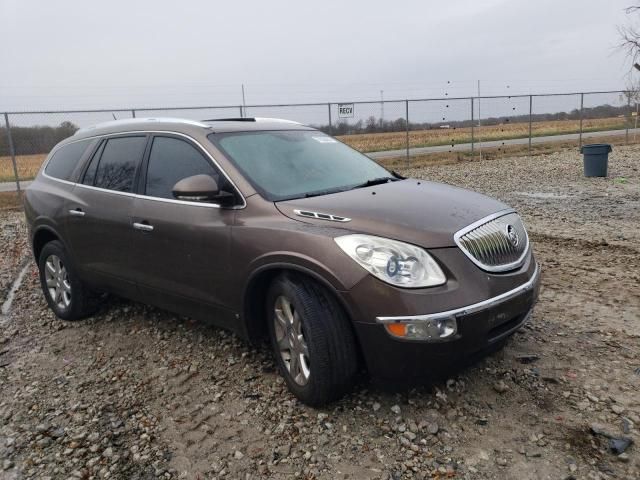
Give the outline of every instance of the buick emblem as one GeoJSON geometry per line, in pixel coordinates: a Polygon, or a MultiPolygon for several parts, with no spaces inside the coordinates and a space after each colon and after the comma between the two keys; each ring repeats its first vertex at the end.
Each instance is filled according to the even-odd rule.
{"type": "Polygon", "coordinates": [[[506,224],[506,234],[507,238],[509,241],[513,246],[513,247],[517,247],[519,243],[519,238],[518,234],[516,230],[512,225],[508,224],[507,226],[506,224]]]}

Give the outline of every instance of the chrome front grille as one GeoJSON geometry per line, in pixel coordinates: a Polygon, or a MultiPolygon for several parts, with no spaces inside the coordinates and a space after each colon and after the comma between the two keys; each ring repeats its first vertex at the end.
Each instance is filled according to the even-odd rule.
{"type": "Polygon", "coordinates": [[[521,266],[527,254],[529,247],[529,239],[525,228],[518,214],[510,210],[497,213],[484,218],[459,231],[454,235],[454,239],[459,248],[479,267],[489,272],[499,272],[511,270],[521,266]]]}

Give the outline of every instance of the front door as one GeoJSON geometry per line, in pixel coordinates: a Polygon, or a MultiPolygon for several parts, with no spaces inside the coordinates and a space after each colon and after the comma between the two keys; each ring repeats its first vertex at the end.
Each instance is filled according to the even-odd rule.
{"type": "Polygon", "coordinates": [[[222,190],[232,188],[201,148],[184,137],[168,135],[155,135],[152,140],[151,148],[147,159],[143,164],[139,194],[135,200],[133,212],[133,220],[137,227],[133,242],[135,254],[132,260],[136,275],[136,281],[149,302],[166,308],[196,316],[214,315],[210,307],[222,307],[226,302],[221,296],[221,286],[229,280],[231,227],[235,217],[235,210],[212,203],[181,201],[174,199],[171,188],[180,180],[193,175],[203,174],[212,175],[222,190]]]}

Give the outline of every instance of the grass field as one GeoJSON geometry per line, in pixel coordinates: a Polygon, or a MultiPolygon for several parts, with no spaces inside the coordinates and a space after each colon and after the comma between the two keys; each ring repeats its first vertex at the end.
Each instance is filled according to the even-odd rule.
{"type": "MultiPolygon", "coordinates": [[[[37,154],[33,155],[24,155],[16,157],[16,162],[20,179],[25,180],[34,178],[43,162],[46,157],[46,154],[37,154]]],[[[0,182],[13,181],[15,177],[11,157],[6,156],[4,157],[0,157],[0,182]]]]}
{"type": "MultiPolygon", "coordinates": [[[[441,152],[418,155],[411,155],[408,163],[405,156],[379,159],[376,161],[387,168],[402,172],[403,168],[409,167],[413,168],[434,165],[445,165],[480,160],[480,151],[476,150],[473,156],[470,151],[450,152],[441,152]]],[[[509,145],[500,147],[482,148],[482,160],[498,160],[503,157],[528,156],[528,144],[522,145],[509,145]]],[[[531,144],[531,156],[548,154],[565,149],[577,149],[577,141],[562,141],[547,143],[531,144]]],[[[626,144],[624,136],[607,136],[598,138],[598,143],[607,143],[615,146],[626,144]]],[[[630,136],[628,144],[636,144],[640,141],[640,137],[630,136]]]]}
{"type": "MultiPolygon", "coordinates": [[[[357,149],[364,152],[371,152],[406,148],[406,132],[390,132],[386,133],[361,134],[338,136],[340,140],[357,149]]],[[[438,129],[409,131],[409,141],[410,147],[419,147],[466,143],[471,142],[471,128],[453,128],[449,129],[438,129]]],[[[508,139],[529,137],[529,123],[507,123],[500,125],[474,127],[474,136],[476,141],[503,140],[508,139]]],[[[534,122],[532,126],[532,137],[548,136],[579,132],[579,120],[560,120],[556,121],[534,122]]],[[[583,132],[621,129],[625,128],[625,118],[583,119],[583,132]]]]}
{"type": "Polygon", "coordinates": [[[0,211],[5,210],[18,209],[22,209],[22,200],[20,195],[16,192],[0,192],[0,211]]]}
{"type": "MultiPolygon", "coordinates": [[[[387,133],[359,134],[339,136],[340,140],[357,149],[364,152],[371,152],[406,148],[406,132],[391,132],[387,133]]],[[[467,143],[471,142],[471,128],[453,128],[410,131],[409,136],[410,147],[420,147],[467,143]]],[[[529,123],[507,123],[500,125],[484,126],[474,128],[474,136],[476,141],[502,140],[528,137],[529,131],[529,123]]],[[[537,137],[575,133],[579,132],[579,121],[570,120],[556,121],[534,122],[532,126],[532,136],[537,137]]],[[[21,180],[33,179],[47,155],[42,154],[16,156],[19,176],[21,180]]],[[[600,119],[584,119],[583,124],[583,132],[621,129],[625,128],[625,119],[615,117],[600,119]]],[[[14,174],[11,157],[0,157],[0,182],[14,181],[14,174]]],[[[439,154],[429,154],[430,158],[437,159],[439,154]]],[[[517,147],[514,151],[520,151],[523,147],[517,147]]],[[[556,144],[553,148],[559,148],[556,144]]]]}

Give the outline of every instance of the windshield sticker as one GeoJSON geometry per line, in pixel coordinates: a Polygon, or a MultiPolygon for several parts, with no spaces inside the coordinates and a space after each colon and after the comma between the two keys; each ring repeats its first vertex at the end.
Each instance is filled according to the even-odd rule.
{"type": "Polygon", "coordinates": [[[330,137],[326,136],[313,136],[312,138],[320,143],[336,143],[338,142],[334,139],[330,137]]]}

